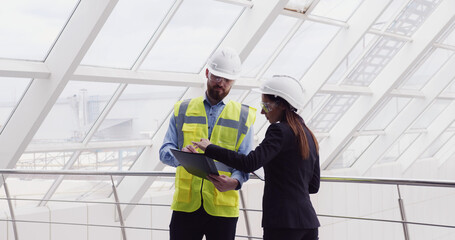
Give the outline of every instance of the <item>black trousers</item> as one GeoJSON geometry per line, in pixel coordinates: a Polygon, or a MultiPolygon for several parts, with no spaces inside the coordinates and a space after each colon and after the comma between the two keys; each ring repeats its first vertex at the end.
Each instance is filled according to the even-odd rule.
{"type": "Polygon", "coordinates": [[[283,239],[290,240],[318,240],[318,228],[312,229],[284,229],[278,228],[280,229],[270,228],[264,228],[264,234],[263,239],[266,240],[285,240],[283,239]]]}
{"type": "Polygon", "coordinates": [[[205,234],[206,240],[234,240],[235,238],[236,227],[238,219],[237,217],[219,217],[208,215],[201,205],[201,208],[194,212],[190,213],[175,211],[173,212],[169,228],[170,228],[170,240],[201,240],[205,234]]]}

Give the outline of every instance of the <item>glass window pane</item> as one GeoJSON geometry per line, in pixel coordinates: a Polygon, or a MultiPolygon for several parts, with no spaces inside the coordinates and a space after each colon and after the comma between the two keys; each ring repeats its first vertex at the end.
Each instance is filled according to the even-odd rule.
{"type": "Polygon", "coordinates": [[[60,170],[64,168],[73,156],[74,152],[25,152],[21,157],[16,164],[15,169],[36,170],[60,170]]]}
{"type": "Polygon", "coordinates": [[[387,151],[384,155],[377,163],[383,163],[396,161],[417,138],[420,134],[421,133],[405,133],[400,136],[400,137],[387,151]]]}
{"type": "Polygon", "coordinates": [[[143,147],[139,148],[113,149],[98,149],[91,151],[85,151],[81,152],[78,158],[74,163],[70,169],[77,170],[82,170],[105,171],[125,171],[129,169],[134,163],[140,155],[144,148],[143,147]]]}
{"type": "Polygon", "coordinates": [[[455,46],[455,27],[452,27],[453,30],[452,31],[444,40],[443,43],[446,44],[453,46],[455,46]]]}
{"type": "MultiPolygon", "coordinates": [[[[76,200],[80,201],[84,200],[86,201],[100,199],[106,199],[112,192],[112,184],[111,180],[109,176],[66,176],[64,180],[61,183],[52,197],[52,199],[57,200],[76,200]]],[[[114,185],[118,183],[120,178],[118,177],[113,177],[114,181],[114,185]]]]}
{"type": "MultiPolygon", "coordinates": [[[[25,175],[21,174],[19,175],[9,175],[6,181],[8,185],[8,188],[10,196],[17,199],[26,199],[24,200],[18,200],[14,201],[14,207],[18,208],[27,207],[36,207],[55,180],[56,179],[56,175],[25,175]]],[[[7,209],[8,207],[4,208],[7,209]]]]}
{"type": "Polygon", "coordinates": [[[42,61],[46,58],[49,51],[53,45],[79,1],[77,0],[63,0],[59,1],[51,0],[15,0],[13,1],[2,1],[0,9],[0,58],[6,58],[32,60],[42,61]]]}
{"type": "Polygon", "coordinates": [[[388,26],[386,31],[394,33],[403,35],[410,36],[419,28],[436,7],[441,0],[426,0],[424,1],[409,1],[407,5],[404,8],[393,21],[393,23],[388,26]]]}
{"type": "Polygon", "coordinates": [[[312,15],[316,15],[333,19],[343,21],[347,21],[358,7],[364,0],[342,0],[344,1],[336,0],[320,0],[314,9],[311,13],[312,15]]]}
{"type": "Polygon", "coordinates": [[[434,156],[446,143],[449,143],[454,136],[455,135],[454,132],[443,132],[428,148],[420,157],[421,158],[430,158],[434,156]]]}
{"type": "Polygon", "coordinates": [[[302,25],[275,60],[265,74],[265,76],[271,76],[277,74],[283,74],[291,76],[297,79],[300,79],[321,53],[339,30],[339,27],[314,22],[306,21],[302,25]]]}
{"type": "Polygon", "coordinates": [[[337,84],[341,82],[347,73],[347,71],[351,69],[354,64],[357,63],[359,58],[363,56],[365,52],[371,48],[373,44],[378,38],[376,35],[370,34],[365,34],[362,38],[351,51],[344,59],[342,63],[338,66],[334,73],[332,74],[327,83],[332,84],[337,84]]]}
{"type": "MultiPolygon", "coordinates": [[[[133,165],[144,149],[143,146],[139,148],[111,149],[100,149],[89,151],[82,151],[72,166],[70,170],[103,171],[127,171],[133,165]]],[[[81,176],[65,176],[64,181],[60,184],[52,198],[55,199],[63,199],[80,200],[105,199],[112,193],[112,184],[109,176],[99,176],[91,175],[81,176]]],[[[123,178],[120,176],[113,176],[114,183],[117,183],[123,178]]]]}
{"type": "Polygon", "coordinates": [[[243,63],[243,68],[242,75],[248,77],[256,77],[256,76],[270,58],[274,52],[284,39],[291,29],[296,23],[298,21],[297,19],[281,15],[277,17],[277,18],[254,48],[247,58],[243,63]]]}
{"type": "Polygon", "coordinates": [[[393,0],[387,8],[376,21],[372,27],[378,30],[382,30],[385,26],[388,26],[385,24],[390,24],[391,21],[393,17],[397,16],[397,15],[405,6],[409,1],[410,0],[393,0]]]}
{"type": "Polygon", "coordinates": [[[455,79],[453,81],[452,79],[452,83],[442,92],[445,94],[455,94],[455,79]]]}
{"type": "Polygon", "coordinates": [[[31,79],[15,78],[10,78],[0,77],[0,135],[9,118],[10,118],[13,111],[21,99],[26,89],[30,83],[31,79]]]}
{"type": "Polygon", "coordinates": [[[324,105],[317,115],[312,118],[308,123],[309,128],[317,132],[329,132],[338,121],[346,112],[358,98],[358,95],[332,95],[328,101],[324,105]]]}
{"type": "Polygon", "coordinates": [[[327,168],[328,170],[332,169],[347,168],[352,166],[355,162],[371,144],[377,137],[377,135],[373,135],[371,136],[362,136],[354,137],[343,150],[341,150],[339,155],[327,168]]]}
{"type": "Polygon", "coordinates": [[[416,68],[414,73],[399,87],[403,89],[415,90],[419,90],[423,88],[446,62],[453,55],[453,51],[442,49],[436,48],[423,62],[423,63],[416,68]]]}
{"type": "Polygon", "coordinates": [[[331,95],[329,94],[317,94],[310,99],[310,101],[304,109],[303,108],[302,117],[305,119],[309,119],[319,111],[325,104],[330,98],[331,95]]]}
{"type": "Polygon", "coordinates": [[[433,121],[435,119],[445,110],[452,101],[453,100],[445,100],[437,99],[426,109],[424,113],[420,115],[420,116],[414,123],[411,128],[412,129],[426,129],[433,121]]]}
{"type": "MultiPolygon", "coordinates": [[[[229,93],[224,99],[223,101],[226,103],[231,100],[234,101],[238,101],[245,92],[245,90],[235,89],[231,89],[229,93]]],[[[252,107],[254,107],[253,105],[252,107]]]]}
{"type": "Polygon", "coordinates": [[[128,85],[107,116],[103,121],[101,125],[94,135],[92,141],[126,140],[149,139],[155,133],[167,116],[171,113],[173,106],[181,97],[187,88],[181,87],[142,85],[128,85]]]}
{"type": "Polygon", "coordinates": [[[184,1],[143,63],[140,69],[179,72],[199,73],[205,64],[207,59],[216,48],[236,21],[243,10],[242,7],[217,1],[193,0],[184,1]]]}
{"type": "Polygon", "coordinates": [[[371,84],[376,78],[382,70],[398,52],[404,45],[404,42],[392,38],[386,37],[380,37],[362,58],[357,64],[351,72],[347,75],[346,79],[343,79],[342,83],[348,85],[363,86],[367,86],[371,84]]]}
{"type": "Polygon", "coordinates": [[[138,57],[145,47],[147,43],[160,25],[170,8],[176,2],[169,0],[165,1],[159,0],[129,0],[118,2],[115,8],[85,56],[81,64],[102,66],[107,67],[124,68],[128,69],[132,67],[138,57]]]}
{"type": "Polygon", "coordinates": [[[384,130],[409,103],[412,100],[409,98],[393,97],[386,100],[380,109],[366,122],[365,127],[361,128],[364,130],[384,130]]]}
{"type": "Polygon", "coordinates": [[[108,83],[86,82],[70,81],[65,88],[33,138],[32,143],[45,143],[68,142],[82,142],[88,132],[96,121],[117,88],[119,84],[108,83]]]}

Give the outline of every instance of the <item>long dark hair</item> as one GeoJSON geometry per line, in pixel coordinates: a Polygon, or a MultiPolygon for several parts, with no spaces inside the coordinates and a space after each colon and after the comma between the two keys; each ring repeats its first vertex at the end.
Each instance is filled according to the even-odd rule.
{"type": "Polygon", "coordinates": [[[309,146],[308,139],[304,130],[304,128],[307,128],[309,133],[310,133],[315,145],[317,151],[319,151],[318,141],[315,136],[310,129],[306,126],[304,121],[301,116],[296,113],[296,109],[291,106],[287,101],[280,97],[272,95],[266,94],[267,98],[279,104],[283,104],[285,110],[284,115],[282,120],[288,123],[294,133],[296,137],[300,152],[303,159],[307,159],[310,154],[310,150],[309,146]]]}

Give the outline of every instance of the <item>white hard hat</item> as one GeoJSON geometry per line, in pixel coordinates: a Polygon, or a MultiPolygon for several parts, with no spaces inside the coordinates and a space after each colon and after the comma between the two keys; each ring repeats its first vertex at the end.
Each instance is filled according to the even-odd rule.
{"type": "Polygon", "coordinates": [[[259,91],[263,94],[268,94],[280,97],[284,99],[293,107],[298,110],[303,108],[304,104],[303,105],[304,99],[304,94],[303,96],[304,91],[303,87],[300,82],[296,79],[286,75],[275,75],[271,78],[264,79],[260,87],[259,91]]]}
{"type": "Polygon", "coordinates": [[[217,76],[225,78],[231,80],[235,80],[240,77],[242,67],[240,58],[238,54],[234,49],[230,48],[224,48],[217,51],[209,58],[207,63],[209,71],[213,74],[217,76]]]}

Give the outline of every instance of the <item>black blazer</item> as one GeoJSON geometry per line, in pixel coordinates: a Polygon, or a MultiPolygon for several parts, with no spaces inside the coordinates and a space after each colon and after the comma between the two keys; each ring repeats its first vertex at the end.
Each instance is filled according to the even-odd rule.
{"type": "Polygon", "coordinates": [[[263,166],[265,174],[265,182],[263,200],[263,212],[262,227],[267,228],[288,228],[307,229],[316,228],[320,226],[314,209],[311,203],[309,194],[318,192],[320,184],[320,175],[319,156],[314,142],[308,129],[304,127],[310,148],[310,157],[307,159],[302,159],[298,149],[297,140],[290,126],[286,123],[274,123],[269,126],[264,139],[255,150],[251,151],[247,156],[228,150],[212,144],[207,147],[205,154],[206,155],[242,171],[251,172],[263,166]]]}

